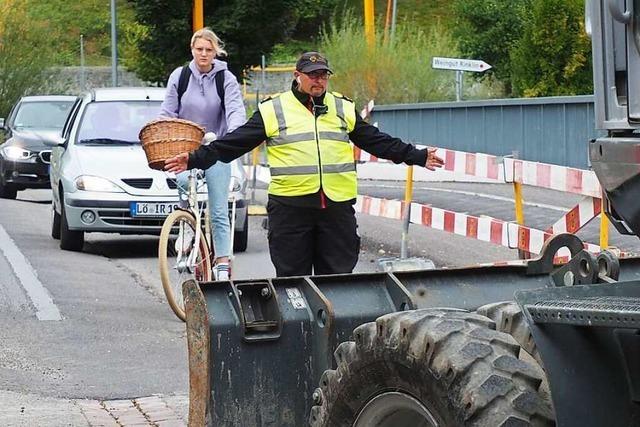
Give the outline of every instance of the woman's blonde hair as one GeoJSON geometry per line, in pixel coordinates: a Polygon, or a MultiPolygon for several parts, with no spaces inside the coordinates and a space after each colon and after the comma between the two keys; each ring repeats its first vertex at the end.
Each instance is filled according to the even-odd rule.
{"type": "Polygon", "coordinates": [[[193,48],[196,40],[200,38],[210,41],[212,43],[216,56],[221,55],[227,55],[227,53],[224,49],[224,44],[216,34],[210,29],[210,28],[206,27],[199,30],[194,33],[191,39],[191,48],[193,48]]]}

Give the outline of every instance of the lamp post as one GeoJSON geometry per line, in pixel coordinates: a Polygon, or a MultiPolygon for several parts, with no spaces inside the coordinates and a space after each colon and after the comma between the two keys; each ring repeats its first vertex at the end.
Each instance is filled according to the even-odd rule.
{"type": "Polygon", "coordinates": [[[85,65],[84,54],[84,45],[83,34],[80,34],[80,88],[82,92],[84,92],[86,87],[85,65]]]}
{"type": "Polygon", "coordinates": [[[392,7],[391,31],[391,41],[393,42],[395,34],[396,25],[397,11],[397,0],[393,0],[392,7]]]}
{"type": "Polygon", "coordinates": [[[116,87],[118,85],[117,68],[118,57],[117,56],[117,33],[116,29],[117,23],[116,7],[115,0],[111,0],[111,46],[112,56],[111,60],[112,70],[112,86],[116,87]]]}

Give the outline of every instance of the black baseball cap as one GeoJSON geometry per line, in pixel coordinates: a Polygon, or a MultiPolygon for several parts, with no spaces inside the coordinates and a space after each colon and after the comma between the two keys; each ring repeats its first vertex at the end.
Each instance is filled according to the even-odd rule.
{"type": "Polygon", "coordinates": [[[301,55],[296,64],[296,70],[305,73],[307,73],[319,70],[325,70],[331,73],[333,71],[329,68],[327,59],[318,52],[306,52],[301,55]]]}

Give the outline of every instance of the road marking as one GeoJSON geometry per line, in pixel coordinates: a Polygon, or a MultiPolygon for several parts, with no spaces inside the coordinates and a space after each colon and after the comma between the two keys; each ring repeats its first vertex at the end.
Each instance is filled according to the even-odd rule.
{"type": "Polygon", "coordinates": [[[57,307],[54,303],[48,291],[39,280],[36,272],[8,234],[0,224],[0,249],[12,267],[16,275],[36,309],[36,315],[39,320],[44,321],[58,321],[62,319],[61,315],[57,307]]]}
{"type": "MultiPolygon", "coordinates": [[[[414,188],[414,192],[417,190],[423,190],[441,192],[467,195],[514,203],[514,199],[496,195],[459,190],[437,188],[431,187],[421,187],[419,188],[414,188]]],[[[563,212],[567,212],[571,209],[546,204],[529,202],[524,202],[524,205],[563,212]]],[[[384,185],[367,185],[358,183],[358,187],[392,188],[404,188],[404,186],[384,185]]]]}

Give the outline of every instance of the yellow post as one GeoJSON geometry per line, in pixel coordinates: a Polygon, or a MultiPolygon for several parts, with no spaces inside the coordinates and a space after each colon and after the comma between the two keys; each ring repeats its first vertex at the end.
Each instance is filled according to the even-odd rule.
{"type": "MultiPolygon", "coordinates": [[[[522,184],[514,180],[513,184],[514,192],[515,206],[515,210],[516,222],[521,225],[524,225],[523,196],[522,198],[522,184]]],[[[519,259],[526,259],[530,258],[530,253],[524,250],[518,249],[519,259]]]]}
{"type": "Polygon", "coordinates": [[[264,205],[260,205],[256,204],[256,196],[255,196],[257,176],[257,168],[259,161],[259,153],[260,147],[265,144],[261,144],[261,146],[255,148],[252,152],[252,182],[251,187],[252,187],[250,203],[248,207],[248,215],[266,215],[266,209],[264,205]]]}
{"type": "MultiPolygon", "coordinates": [[[[368,48],[368,56],[374,56],[375,40],[375,25],[374,4],[374,0],[364,0],[364,22],[365,36],[368,48]]],[[[374,99],[377,93],[377,86],[376,77],[372,70],[365,70],[366,79],[367,81],[368,93],[367,95],[368,99],[374,99]]]]}
{"type": "Polygon", "coordinates": [[[193,15],[192,24],[194,32],[204,27],[204,15],[203,0],[193,0],[193,15]]]}
{"type": "Polygon", "coordinates": [[[404,259],[408,257],[408,252],[407,248],[408,244],[408,235],[410,220],[410,211],[412,199],[413,185],[413,166],[408,166],[407,171],[405,187],[404,206],[405,208],[403,214],[403,228],[401,240],[401,253],[400,257],[404,259]]]}
{"type": "Polygon", "coordinates": [[[605,196],[603,192],[601,200],[600,227],[600,247],[601,251],[608,249],[609,245],[608,241],[609,235],[608,231],[609,229],[609,220],[605,212],[605,196]]]}
{"type": "Polygon", "coordinates": [[[522,184],[518,182],[513,183],[514,190],[515,206],[515,210],[516,222],[521,225],[524,225],[523,199],[522,196],[522,184]]]}
{"type": "Polygon", "coordinates": [[[406,182],[404,199],[406,204],[407,203],[411,202],[412,198],[413,184],[413,166],[411,165],[407,167],[406,182]]]}
{"type": "Polygon", "coordinates": [[[374,0],[364,0],[364,18],[365,34],[367,42],[370,47],[374,45],[375,39],[374,13],[374,0]]]}

